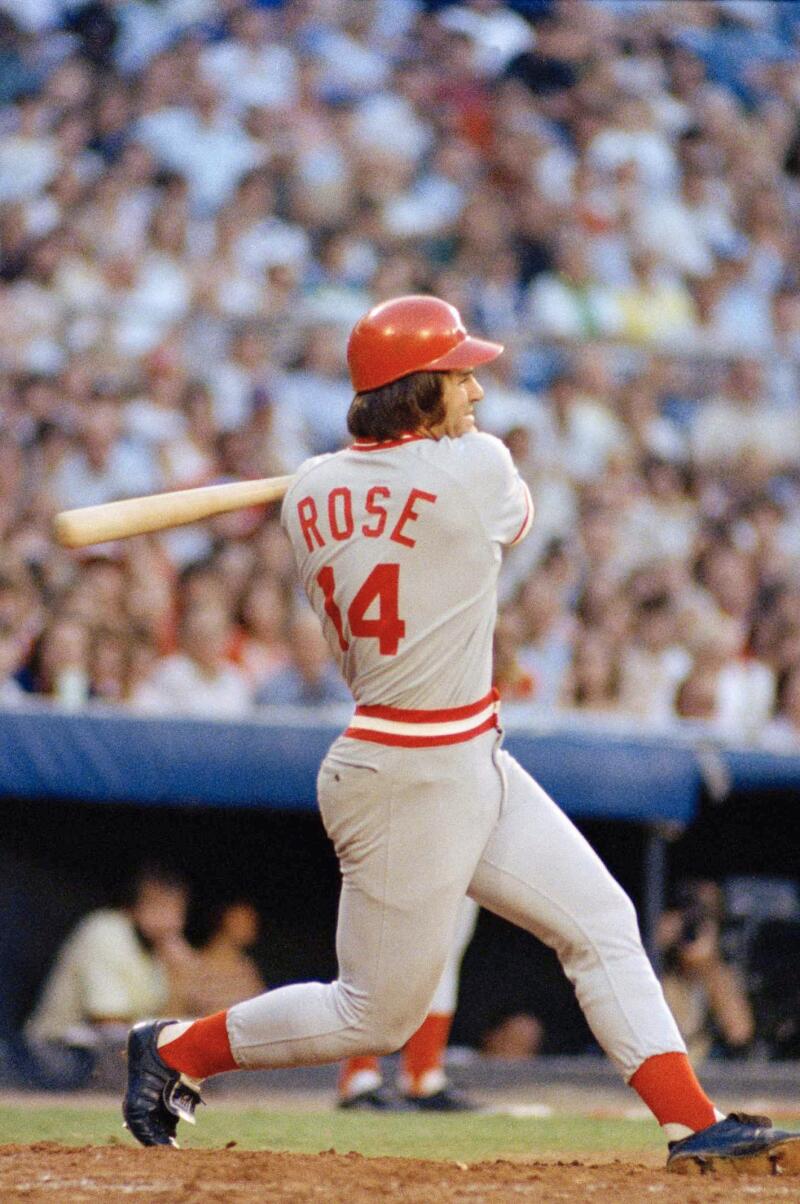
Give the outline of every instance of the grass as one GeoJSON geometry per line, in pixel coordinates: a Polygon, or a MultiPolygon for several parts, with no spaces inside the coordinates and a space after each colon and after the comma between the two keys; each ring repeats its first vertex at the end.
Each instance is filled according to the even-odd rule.
{"type": "MultiPolygon", "coordinates": [[[[354,1150],[366,1156],[400,1156],[473,1162],[501,1158],[566,1158],[602,1155],[652,1156],[664,1150],[664,1139],[654,1121],[648,1118],[597,1117],[565,1113],[543,1118],[517,1117],[501,1114],[422,1115],[408,1114],[381,1115],[334,1111],[278,1111],[214,1106],[201,1110],[197,1126],[179,1125],[179,1139],[183,1148],[221,1148],[234,1141],[238,1149],[263,1149],[310,1153],[332,1149],[343,1154],[354,1150]]],[[[85,1103],[77,1105],[0,1106],[0,1145],[52,1140],[68,1146],[122,1144],[137,1146],[122,1128],[119,1110],[85,1103]]],[[[799,1128],[798,1117],[779,1117],[778,1124],[793,1130],[799,1128]]]]}
{"type": "MultiPolygon", "coordinates": [[[[355,1113],[262,1111],[252,1109],[215,1111],[210,1108],[195,1128],[182,1124],[178,1133],[184,1148],[220,1148],[232,1140],[242,1149],[268,1149],[310,1153],[333,1149],[342,1153],[356,1151],[363,1154],[453,1160],[476,1161],[507,1157],[569,1157],[612,1151],[632,1155],[650,1153],[663,1148],[663,1140],[654,1122],[646,1119],[600,1119],[577,1115],[561,1115],[542,1119],[518,1118],[502,1115],[394,1115],[388,1117],[355,1113]]],[[[68,1145],[135,1143],[121,1128],[119,1112],[106,1108],[54,1106],[29,1108],[0,1106],[0,1144],[52,1140],[68,1145]]]]}

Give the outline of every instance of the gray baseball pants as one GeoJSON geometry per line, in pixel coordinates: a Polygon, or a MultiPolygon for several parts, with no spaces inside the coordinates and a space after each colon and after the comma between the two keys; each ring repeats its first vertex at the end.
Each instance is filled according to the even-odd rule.
{"type": "Polygon", "coordinates": [[[586,841],[544,791],[501,746],[500,733],[491,730],[465,743],[422,749],[392,747],[341,737],[334,743],[319,772],[318,793],[322,818],[340,861],[342,881],[337,938],[339,977],[334,983],[306,983],[282,987],[230,1008],[227,1023],[233,1056],[242,1068],[273,1067],[332,1062],[357,1054],[384,1054],[400,1049],[425,1018],[453,942],[460,902],[466,893],[483,906],[534,934],[556,951],[594,1035],[626,1081],[649,1056],[686,1049],[641,943],[634,907],[586,841]]]}

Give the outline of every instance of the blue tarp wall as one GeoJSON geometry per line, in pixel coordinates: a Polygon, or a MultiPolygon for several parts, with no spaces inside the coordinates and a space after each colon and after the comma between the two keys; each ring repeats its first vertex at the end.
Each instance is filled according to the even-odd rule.
{"type": "MultiPolygon", "coordinates": [[[[311,712],[275,708],[249,720],[232,723],[179,718],[151,719],[103,709],[68,714],[43,704],[0,712],[0,797],[59,799],[163,805],[295,809],[314,808],[316,775],[322,756],[348,720],[348,708],[311,712]]],[[[543,731],[540,717],[521,708],[504,708],[505,745],[573,817],[689,824],[694,815],[711,756],[716,774],[732,789],[800,788],[800,756],[711,745],[705,733],[643,735],[606,728],[555,726],[543,731]]]]}
{"type": "MultiPolygon", "coordinates": [[[[0,713],[0,797],[129,802],[145,805],[199,805],[227,807],[302,809],[315,807],[315,780],[321,759],[346,722],[348,710],[319,714],[282,710],[237,723],[183,719],[147,719],[109,711],[69,715],[45,706],[0,713]]],[[[701,783],[701,767],[692,744],[589,731],[532,732],[523,713],[507,719],[505,745],[571,815],[652,822],[661,820],[687,824],[695,814],[701,783]]],[[[795,771],[800,779],[799,757],[795,771]]]]}

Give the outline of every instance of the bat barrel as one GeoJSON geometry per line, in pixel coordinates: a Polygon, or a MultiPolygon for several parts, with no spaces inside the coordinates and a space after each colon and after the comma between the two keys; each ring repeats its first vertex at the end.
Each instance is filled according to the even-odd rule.
{"type": "Polygon", "coordinates": [[[53,527],[56,540],[64,547],[77,548],[177,527],[240,508],[274,502],[282,498],[293,477],[285,476],[258,480],[227,483],[121,500],[93,506],[63,511],[55,516],[53,527]]]}

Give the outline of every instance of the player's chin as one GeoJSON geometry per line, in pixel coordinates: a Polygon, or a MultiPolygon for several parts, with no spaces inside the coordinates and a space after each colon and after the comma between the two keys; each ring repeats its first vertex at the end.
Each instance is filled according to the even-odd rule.
{"type": "Polygon", "coordinates": [[[468,433],[477,429],[476,423],[474,415],[472,413],[463,415],[459,422],[458,434],[461,435],[468,433]]]}

